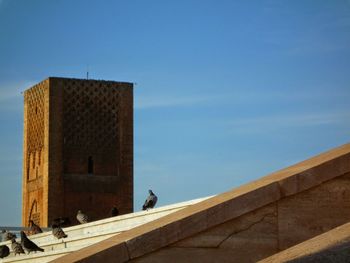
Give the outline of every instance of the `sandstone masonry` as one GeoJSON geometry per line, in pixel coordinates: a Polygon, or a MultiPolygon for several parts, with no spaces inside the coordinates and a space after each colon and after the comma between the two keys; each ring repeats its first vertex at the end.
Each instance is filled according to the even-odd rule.
{"type": "Polygon", "coordinates": [[[91,220],[101,219],[109,216],[110,209],[113,205],[117,206],[121,214],[133,212],[133,83],[96,80],[57,78],[50,77],[32,87],[24,92],[24,136],[22,225],[27,226],[30,219],[43,226],[48,226],[54,218],[62,216],[69,217],[72,223],[76,223],[75,216],[78,209],[82,210],[89,215],[91,220]]]}

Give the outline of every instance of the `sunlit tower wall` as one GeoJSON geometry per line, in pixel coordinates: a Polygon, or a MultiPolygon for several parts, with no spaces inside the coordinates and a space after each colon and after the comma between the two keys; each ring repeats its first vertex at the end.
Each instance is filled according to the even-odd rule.
{"type": "Polygon", "coordinates": [[[24,132],[23,159],[22,224],[27,226],[30,219],[42,226],[49,226],[53,219],[59,217],[69,217],[73,225],[77,223],[75,217],[77,210],[81,210],[87,214],[92,221],[110,216],[110,210],[115,204],[121,214],[133,212],[133,83],[82,79],[56,78],[51,77],[24,91],[24,132]]]}

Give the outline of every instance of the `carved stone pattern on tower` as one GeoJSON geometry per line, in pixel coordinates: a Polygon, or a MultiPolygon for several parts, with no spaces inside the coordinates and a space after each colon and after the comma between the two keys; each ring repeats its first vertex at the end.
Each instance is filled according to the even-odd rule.
{"type": "Polygon", "coordinates": [[[118,131],[119,111],[119,103],[120,95],[118,89],[112,88],[112,84],[103,85],[99,82],[89,81],[69,81],[64,84],[64,135],[63,142],[65,146],[69,148],[90,149],[96,150],[114,147],[117,145],[119,135],[118,131]]]}
{"type": "Polygon", "coordinates": [[[32,204],[31,209],[29,215],[29,219],[33,220],[36,224],[40,225],[40,212],[38,211],[38,207],[37,202],[35,199],[32,204]]]}
{"type": "Polygon", "coordinates": [[[37,157],[36,154],[40,157],[44,144],[44,98],[45,88],[44,83],[41,83],[27,91],[26,97],[27,105],[27,122],[28,128],[27,147],[27,163],[31,160],[30,156],[33,158],[37,157]]]}

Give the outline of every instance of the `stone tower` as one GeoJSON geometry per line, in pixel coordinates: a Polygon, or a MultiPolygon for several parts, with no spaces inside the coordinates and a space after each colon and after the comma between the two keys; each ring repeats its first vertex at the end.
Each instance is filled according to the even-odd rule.
{"type": "Polygon", "coordinates": [[[77,223],[75,216],[79,209],[88,214],[91,221],[108,217],[112,206],[116,205],[121,214],[133,211],[133,83],[96,80],[60,78],[51,77],[24,91],[24,98],[23,192],[22,215],[22,225],[27,226],[30,218],[42,226],[48,226],[55,217],[69,217],[73,225],[77,223]]]}

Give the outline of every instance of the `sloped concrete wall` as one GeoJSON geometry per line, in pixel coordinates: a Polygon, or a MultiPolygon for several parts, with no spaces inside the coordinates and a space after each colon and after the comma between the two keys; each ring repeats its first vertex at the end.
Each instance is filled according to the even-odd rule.
{"type": "Polygon", "coordinates": [[[329,181],[309,190],[287,198],[282,199],[278,202],[279,244],[279,249],[283,250],[289,247],[318,235],[350,221],[350,173],[346,174],[329,181]]]}
{"type": "Polygon", "coordinates": [[[54,261],[58,263],[78,262],[124,262],[254,262],[335,227],[349,221],[350,217],[350,185],[349,181],[350,173],[350,144],[346,144],[314,157],[208,199],[138,227],[134,228],[93,245],[79,250],[54,261]]]}
{"type": "Polygon", "coordinates": [[[295,263],[309,263],[313,262],[322,263],[328,262],[347,263],[350,261],[350,223],[348,223],[333,229],[325,233],[303,242],[296,245],[271,256],[258,262],[261,263],[278,263],[282,262],[295,263]]]}
{"type": "Polygon", "coordinates": [[[293,263],[348,263],[350,260],[350,240],[346,241],[348,242],[344,242],[329,248],[323,250],[316,253],[309,254],[298,257],[292,260],[280,261],[272,261],[276,263],[282,262],[293,263]]]}
{"type": "Polygon", "coordinates": [[[220,225],[155,252],[136,259],[130,262],[204,262],[245,262],[241,260],[249,258],[253,261],[258,258],[263,258],[275,253],[278,251],[277,209],[276,204],[272,204],[220,225]]]}
{"type": "Polygon", "coordinates": [[[292,260],[286,262],[290,263],[327,263],[333,262],[342,263],[348,263],[350,260],[350,241],[348,241],[343,243],[319,252],[309,255],[308,255],[292,260]]]}
{"type": "Polygon", "coordinates": [[[347,173],[310,189],[281,199],[274,203],[246,214],[171,245],[133,260],[130,262],[238,262],[255,262],[301,242],[323,233],[345,223],[350,221],[350,173],[347,173]]]}

